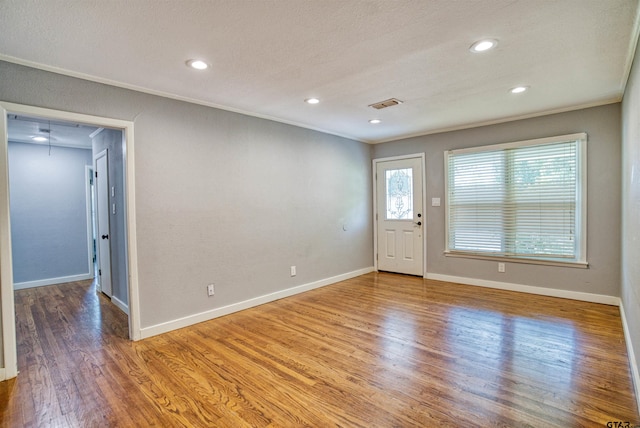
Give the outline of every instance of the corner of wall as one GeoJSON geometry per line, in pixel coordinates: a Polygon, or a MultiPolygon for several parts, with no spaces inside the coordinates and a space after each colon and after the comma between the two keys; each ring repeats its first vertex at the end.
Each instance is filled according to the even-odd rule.
{"type": "Polygon", "coordinates": [[[635,393],[637,405],[640,412],[640,372],[637,363],[637,361],[633,347],[631,335],[627,321],[627,317],[625,312],[622,300],[620,303],[620,310],[626,346],[635,393]]]}

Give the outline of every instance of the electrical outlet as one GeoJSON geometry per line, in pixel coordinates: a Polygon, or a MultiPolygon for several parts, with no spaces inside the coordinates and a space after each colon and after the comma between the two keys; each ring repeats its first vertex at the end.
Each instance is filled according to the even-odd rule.
{"type": "Polygon", "coordinates": [[[213,296],[215,291],[214,288],[214,284],[210,284],[207,286],[207,290],[208,296],[213,296]]]}
{"type": "Polygon", "coordinates": [[[505,263],[498,263],[498,272],[502,273],[506,272],[505,267],[505,263]]]}
{"type": "Polygon", "coordinates": [[[296,266],[291,266],[290,269],[290,274],[292,277],[296,276],[296,266]]]}

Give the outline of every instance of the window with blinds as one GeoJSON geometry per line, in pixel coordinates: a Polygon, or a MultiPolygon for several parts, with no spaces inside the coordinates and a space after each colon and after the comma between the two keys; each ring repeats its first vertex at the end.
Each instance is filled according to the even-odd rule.
{"type": "Polygon", "coordinates": [[[465,254],[586,263],[586,223],[585,219],[586,185],[586,133],[577,134],[520,142],[449,151],[445,153],[445,161],[447,196],[447,252],[465,254]]]}

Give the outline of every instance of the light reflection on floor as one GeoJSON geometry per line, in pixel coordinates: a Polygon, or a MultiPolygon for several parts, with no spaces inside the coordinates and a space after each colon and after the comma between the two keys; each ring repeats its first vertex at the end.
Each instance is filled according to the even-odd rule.
{"type": "MultiPolygon", "coordinates": [[[[409,390],[416,377],[433,376],[446,376],[451,383],[451,391],[424,391],[424,393],[443,398],[457,391],[473,391],[490,396],[516,397],[529,395],[533,384],[537,394],[542,393],[544,402],[552,403],[556,399],[571,400],[572,380],[577,368],[576,357],[580,352],[576,329],[571,321],[563,319],[542,319],[507,315],[492,310],[461,307],[451,307],[441,326],[426,328],[424,319],[398,309],[388,309],[381,315],[380,347],[383,351],[380,355],[378,367],[372,367],[376,374],[376,379],[387,388],[402,392],[403,388],[409,390]],[[441,350],[442,356],[433,360],[433,349],[428,349],[433,334],[446,334],[449,348],[441,350]]],[[[500,412],[502,407],[496,402],[493,411],[500,412]]]]}
{"type": "Polygon", "coordinates": [[[573,322],[556,318],[549,320],[507,315],[489,310],[470,308],[453,308],[448,313],[447,334],[452,353],[461,357],[461,363],[454,372],[458,374],[460,383],[464,384],[468,375],[477,376],[482,370],[496,374],[483,387],[488,394],[500,396],[499,390],[508,391],[513,395],[526,395],[529,388],[534,384],[537,388],[537,394],[546,389],[545,401],[551,401],[560,397],[570,400],[572,393],[572,380],[576,374],[576,356],[580,351],[573,322]],[[511,373],[508,378],[501,373],[511,373]]]}

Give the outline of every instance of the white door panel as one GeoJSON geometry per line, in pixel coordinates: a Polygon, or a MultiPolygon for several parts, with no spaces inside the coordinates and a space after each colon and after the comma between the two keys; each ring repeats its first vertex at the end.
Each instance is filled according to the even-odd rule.
{"type": "Polygon", "coordinates": [[[110,256],[109,194],[108,169],[108,162],[107,149],[98,154],[95,158],[96,188],[97,240],[99,278],[98,278],[101,291],[108,296],[112,297],[112,286],[110,256]]]}
{"type": "Polygon", "coordinates": [[[417,157],[397,160],[382,161],[376,162],[377,266],[379,270],[423,276],[424,272],[423,260],[424,248],[423,185],[422,158],[417,157]]]}
{"type": "Polygon", "coordinates": [[[383,244],[386,251],[382,253],[385,254],[386,259],[395,259],[396,251],[395,241],[396,231],[394,230],[387,230],[385,236],[383,244]]]}

